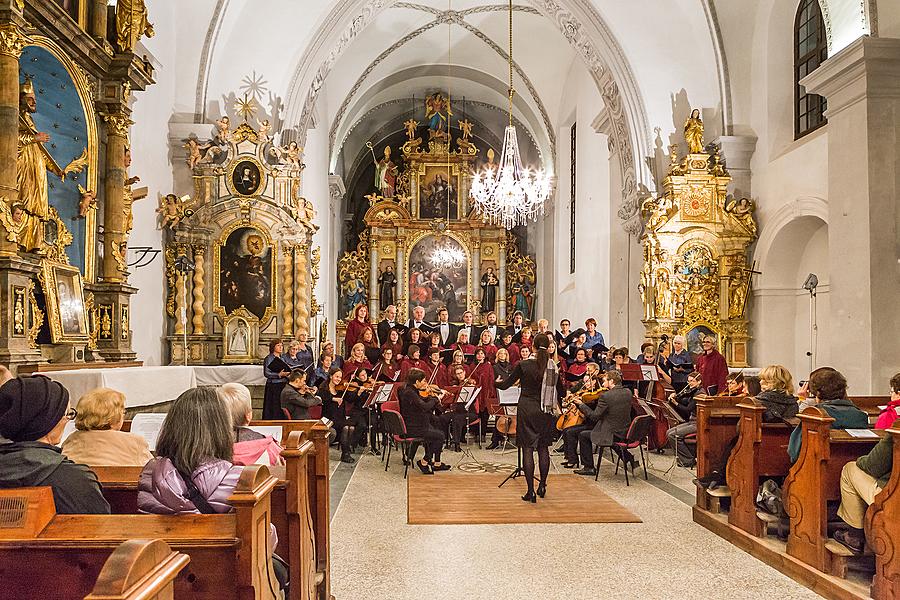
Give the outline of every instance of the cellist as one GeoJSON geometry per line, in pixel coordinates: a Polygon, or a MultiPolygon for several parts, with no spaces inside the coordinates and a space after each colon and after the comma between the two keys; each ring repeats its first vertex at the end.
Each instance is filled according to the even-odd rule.
{"type": "MultiPolygon", "coordinates": [[[[592,429],[594,424],[588,424],[585,419],[581,424],[568,427],[562,430],[562,444],[565,460],[562,464],[563,467],[572,469],[579,467],[578,446],[579,432],[592,429]]],[[[573,410],[580,410],[577,404],[574,404],[576,398],[581,400],[582,392],[591,392],[601,388],[601,382],[599,378],[599,366],[595,363],[588,363],[586,371],[581,380],[573,385],[572,389],[563,400],[564,404],[573,402],[573,410]]],[[[592,410],[596,407],[598,395],[583,403],[592,410]]]]}

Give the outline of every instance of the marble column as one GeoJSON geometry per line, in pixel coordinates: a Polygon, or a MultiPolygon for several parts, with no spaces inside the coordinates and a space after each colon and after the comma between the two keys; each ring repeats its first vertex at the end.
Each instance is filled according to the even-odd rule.
{"type": "Polygon", "coordinates": [[[856,394],[886,394],[889,380],[896,371],[896,348],[900,333],[900,320],[896,316],[896,298],[900,296],[900,253],[897,242],[900,229],[900,205],[897,201],[900,176],[900,76],[900,39],[861,37],[826,61],[801,81],[807,91],[827,97],[829,241],[830,315],[820,315],[820,319],[830,318],[832,339],[841,340],[842,355],[854,357],[840,366],[856,394]]]}
{"type": "Polygon", "coordinates": [[[407,276],[405,272],[405,244],[406,240],[403,238],[398,238],[396,243],[395,260],[396,260],[395,273],[397,278],[395,294],[395,304],[398,308],[398,320],[399,322],[404,314],[403,308],[400,303],[403,303],[404,293],[407,276]]]}
{"type": "MultiPolygon", "coordinates": [[[[15,165],[18,151],[19,87],[19,59],[28,39],[16,23],[5,23],[0,26],[0,160],[8,167],[0,170],[0,196],[11,206],[14,201],[18,199],[17,178],[15,165]]],[[[17,246],[4,235],[0,235],[0,252],[11,254],[16,252],[17,246]]]]}
{"type": "Polygon", "coordinates": [[[732,182],[729,188],[729,192],[738,198],[746,197],[751,199],[752,195],[750,163],[755,151],[758,137],[754,136],[720,136],[712,142],[720,147],[720,154],[724,160],[728,171],[732,178],[732,182]]]}
{"type": "MultiPolygon", "coordinates": [[[[472,280],[472,291],[473,297],[468,299],[468,308],[471,309],[473,301],[477,299],[480,304],[480,281],[481,277],[480,270],[481,259],[480,250],[481,243],[478,239],[473,242],[472,259],[472,272],[471,276],[472,280]]],[[[481,307],[475,317],[479,318],[483,309],[481,307]]]]}
{"type": "Polygon", "coordinates": [[[104,253],[102,269],[102,277],[105,282],[124,282],[127,277],[127,266],[124,261],[127,250],[125,187],[127,176],[125,164],[125,153],[128,142],[128,131],[132,122],[125,112],[104,115],[104,120],[107,124],[106,167],[104,206],[104,253]]]}
{"type": "Polygon", "coordinates": [[[369,288],[369,319],[376,322],[380,317],[378,308],[379,304],[378,291],[378,266],[379,256],[378,247],[379,239],[372,239],[370,243],[370,265],[369,288]]]}
{"type": "Polygon", "coordinates": [[[497,305],[498,323],[505,323],[507,311],[506,300],[506,280],[507,276],[506,253],[506,241],[501,241],[499,245],[498,270],[498,278],[499,282],[498,291],[497,305]]]}

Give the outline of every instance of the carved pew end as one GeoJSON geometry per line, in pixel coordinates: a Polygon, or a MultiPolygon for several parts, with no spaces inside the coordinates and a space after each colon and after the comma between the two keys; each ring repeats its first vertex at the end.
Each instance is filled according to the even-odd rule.
{"type": "Polygon", "coordinates": [[[123,543],[112,553],[102,569],[91,594],[86,596],[85,600],[100,600],[163,599],[172,597],[174,581],[178,574],[190,561],[190,557],[184,553],[173,552],[164,540],[129,540],[123,543]]]}

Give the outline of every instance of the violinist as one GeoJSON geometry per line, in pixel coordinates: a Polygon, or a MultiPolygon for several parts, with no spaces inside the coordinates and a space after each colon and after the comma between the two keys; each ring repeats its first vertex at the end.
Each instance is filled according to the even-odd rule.
{"type": "Polygon", "coordinates": [[[362,342],[354,344],[349,357],[345,361],[342,369],[345,379],[357,371],[363,369],[372,371],[372,363],[366,358],[365,351],[365,346],[362,342]]]}
{"type": "Polygon", "coordinates": [[[333,367],[329,370],[327,380],[319,387],[318,394],[323,406],[323,416],[332,421],[333,425],[333,430],[341,448],[341,462],[351,463],[355,462],[351,454],[351,439],[354,432],[347,418],[346,409],[344,402],[344,392],[340,391],[339,387],[343,379],[343,372],[338,367],[333,367]]]}
{"type": "Polygon", "coordinates": [[[389,346],[385,346],[382,351],[381,359],[376,365],[372,374],[377,374],[377,381],[389,383],[397,381],[399,372],[399,368],[394,358],[394,350],[389,346]]]}
{"type": "Polygon", "coordinates": [[[382,352],[388,348],[392,350],[393,359],[398,360],[402,354],[403,350],[403,344],[400,336],[399,329],[393,328],[386,333],[387,340],[382,345],[382,352]]]}
{"type": "Polygon", "coordinates": [[[688,375],[686,386],[676,393],[670,394],[668,400],[679,415],[683,418],[684,422],[669,429],[666,434],[670,445],[676,452],[678,466],[691,468],[697,463],[693,448],[684,443],[684,437],[697,433],[696,412],[696,396],[703,393],[701,373],[694,371],[688,375]]]}
{"type": "MultiPolygon", "coordinates": [[[[347,384],[347,388],[344,394],[344,401],[348,421],[351,427],[351,449],[364,446],[370,416],[369,411],[365,406],[372,392],[375,381],[371,379],[368,372],[364,369],[359,369],[347,384]]],[[[374,432],[373,428],[370,442],[373,453],[377,453],[374,432]]]]}
{"type": "MultiPolygon", "coordinates": [[[[471,409],[467,409],[461,402],[453,402],[440,417],[444,432],[449,425],[450,437],[449,442],[454,451],[460,452],[460,445],[464,439],[466,427],[469,421],[475,419],[475,412],[471,409]]],[[[449,368],[448,389],[456,393],[464,386],[474,386],[476,382],[468,376],[465,365],[455,364],[449,368]]]]}
{"type": "Polygon", "coordinates": [[[409,346],[407,353],[407,358],[402,361],[400,368],[400,379],[405,380],[408,373],[411,369],[416,368],[427,372],[427,365],[425,360],[421,359],[420,354],[420,346],[413,344],[409,346]]]}
{"type": "Polygon", "coordinates": [[[579,475],[596,476],[593,448],[597,446],[614,448],[625,464],[626,468],[631,467],[633,472],[637,462],[628,450],[613,446],[613,442],[624,439],[631,422],[631,393],[623,387],[621,373],[614,370],[604,373],[604,386],[608,389],[597,401],[596,407],[592,409],[583,402],[576,400],[580,410],[585,413],[586,421],[593,425],[579,433],[579,449],[582,468],[574,472],[579,475]]]}
{"type": "MultiPolygon", "coordinates": [[[[496,382],[501,382],[509,378],[512,372],[512,367],[509,362],[509,352],[503,347],[497,349],[496,359],[493,365],[494,381],[494,388],[496,394],[496,382]]],[[[495,427],[491,439],[491,443],[486,449],[491,450],[498,448],[502,442],[502,435],[495,427]]],[[[496,414],[503,414],[502,407],[498,407],[496,414]]]]}
{"type": "MultiPolygon", "coordinates": [[[[585,413],[575,401],[579,400],[592,411],[595,407],[600,394],[594,392],[599,392],[603,386],[599,376],[599,367],[594,363],[589,363],[586,371],[581,380],[575,384],[563,400],[564,406],[568,404],[575,410],[585,413]]],[[[583,431],[592,429],[594,425],[586,420],[581,424],[570,426],[562,430],[563,451],[566,460],[562,464],[563,468],[572,469],[579,467],[578,446],[579,435],[583,431]]]]}
{"type": "Polygon", "coordinates": [[[476,348],[476,351],[480,349],[484,351],[486,357],[489,362],[493,363],[495,360],[497,348],[494,344],[494,340],[493,336],[489,330],[485,329],[481,331],[479,339],[479,344],[476,348]]]}
{"type": "Polygon", "coordinates": [[[408,435],[425,439],[425,452],[424,459],[415,462],[415,455],[418,448],[418,443],[414,442],[410,445],[408,460],[414,461],[423,474],[432,475],[436,471],[450,470],[450,466],[440,462],[440,458],[445,435],[433,424],[435,406],[438,402],[437,397],[430,392],[424,371],[413,367],[406,376],[406,383],[398,393],[400,411],[405,422],[408,435]]]}
{"type": "Polygon", "coordinates": [[[316,388],[306,385],[306,372],[298,369],[289,374],[287,384],[282,391],[280,396],[282,408],[290,413],[290,418],[294,420],[304,420],[309,419],[308,408],[322,404],[321,399],[316,396],[317,391],[316,388]]]}
{"type": "MultiPolygon", "coordinates": [[[[729,396],[734,397],[747,395],[744,377],[742,372],[729,374],[726,380],[726,389],[721,392],[718,396],[729,396]]],[[[802,407],[800,411],[802,413],[802,407]]]]}
{"type": "Polygon", "coordinates": [[[440,349],[436,347],[430,347],[428,353],[428,360],[424,369],[428,377],[429,382],[443,388],[449,386],[447,366],[442,363],[440,349]]]}

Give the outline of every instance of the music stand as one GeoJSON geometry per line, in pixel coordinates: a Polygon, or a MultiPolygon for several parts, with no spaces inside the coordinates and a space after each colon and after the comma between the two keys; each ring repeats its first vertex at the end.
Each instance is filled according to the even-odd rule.
{"type": "MultiPolygon", "coordinates": [[[[481,387],[469,386],[461,386],[456,393],[454,401],[454,405],[463,405],[466,417],[466,423],[464,433],[468,430],[468,410],[474,403],[482,389],[481,387]]],[[[475,464],[482,467],[482,464],[474,455],[468,444],[462,450],[460,457],[456,464],[457,468],[461,465],[466,457],[471,458],[464,464],[475,464]]]]}
{"type": "MultiPolygon", "coordinates": [[[[498,486],[499,489],[509,481],[525,474],[522,465],[522,448],[516,443],[517,453],[517,463],[515,468],[498,486]]],[[[507,390],[498,390],[499,399],[499,403],[504,406],[517,406],[519,398],[521,392],[520,388],[515,388],[518,393],[501,393],[507,390]]]]}

